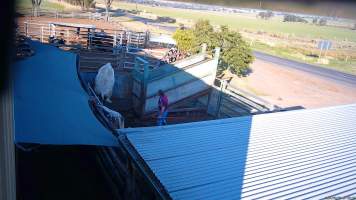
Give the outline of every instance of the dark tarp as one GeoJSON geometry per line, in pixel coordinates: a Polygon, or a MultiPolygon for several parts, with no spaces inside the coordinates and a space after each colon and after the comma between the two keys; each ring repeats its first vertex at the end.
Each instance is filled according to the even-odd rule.
{"type": "Polygon", "coordinates": [[[54,47],[36,42],[29,43],[35,50],[35,55],[26,59],[19,61],[14,64],[14,85],[15,141],[18,143],[31,143],[61,145],[96,145],[113,146],[117,145],[117,140],[96,118],[89,106],[88,101],[88,96],[82,87],[77,75],[76,62],[76,55],[72,53],[66,52],[54,47]]]}

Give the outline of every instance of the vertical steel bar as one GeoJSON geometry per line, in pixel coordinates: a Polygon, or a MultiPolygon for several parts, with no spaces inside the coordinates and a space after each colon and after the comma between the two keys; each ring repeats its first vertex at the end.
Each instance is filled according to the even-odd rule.
{"type": "Polygon", "coordinates": [[[45,27],[41,26],[41,41],[43,44],[44,40],[44,28],[45,27]]]}

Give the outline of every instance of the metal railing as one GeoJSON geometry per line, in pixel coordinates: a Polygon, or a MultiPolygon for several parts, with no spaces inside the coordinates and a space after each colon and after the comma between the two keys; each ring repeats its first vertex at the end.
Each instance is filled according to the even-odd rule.
{"type": "MultiPolygon", "coordinates": [[[[41,9],[37,12],[39,17],[61,18],[70,18],[85,19],[96,20],[100,20],[105,18],[105,14],[104,13],[85,11],[75,11],[69,12],[53,10],[52,10],[41,9]]],[[[27,16],[31,16],[34,14],[33,13],[32,9],[16,9],[17,13],[27,16]]]]}
{"type": "Polygon", "coordinates": [[[219,102],[217,116],[220,117],[231,117],[250,114],[255,114],[273,112],[279,111],[281,108],[255,95],[241,89],[232,86],[225,81],[226,80],[216,79],[216,84],[221,86],[219,89],[216,85],[214,88],[220,91],[221,100],[219,102]]]}
{"type": "Polygon", "coordinates": [[[146,45],[147,41],[148,33],[144,32],[136,32],[116,29],[100,29],[100,33],[94,29],[83,28],[72,26],[56,26],[54,22],[41,23],[26,21],[17,25],[17,34],[25,36],[34,40],[37,40],[43,43],[50,43],[58,47],[68,47],[79,53],[79,59],[80,69],[92,70],[96,70],[103,65],[109,62],[117,69],[133,69],[135,64],[135,56],[141,57],[148,61],[148,65],[149,69],[154,69],[160,65],[160,61],[155,59],[142,49],[146,45]]]}
{"type": "Polygon", "coordinates": [[[148,32],[139,32],[129,31],[121,29],[101,29],[98,32],[96,28],[89,29],[72,26],[66,26],[56,25],[52,22],[39,22],[25,21],[25,22],[18,24],[18,33],[32,39],[38,40],[45,43],[48,43],[50,37],[59,38],[65,41],[63,45],[79,44],[87,48],[97,48],[101,49],[110,48],[114,48],[120,46],[128,47],[143,48],[147,44],[148,38],[148,32]]]}

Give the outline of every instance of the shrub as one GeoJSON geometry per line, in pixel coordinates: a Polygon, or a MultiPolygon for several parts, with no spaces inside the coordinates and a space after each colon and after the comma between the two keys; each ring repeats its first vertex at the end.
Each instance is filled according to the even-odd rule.
{"type": "Polygon", "coordinates": [[[267,20],[274,16],[274,13],[270,11],[266,11],[268,12],[261,12],[258,14],[258,18],[259,17],[263,19],[267,20]]]}
{"type": "Polygon", "coordinates": [[[289,15],[285,15],[283,21],[284,22],[297,22],[308,23],[308,21],[301,17],[295,15],[291,15],[287,14],[289,15]]]}
{"type": "Polygon", "coordinates": [[[321,26],[325,26],[327,23],[327,19],[325,18],[321,18],[319,21],[319,25],[321,26]]]}

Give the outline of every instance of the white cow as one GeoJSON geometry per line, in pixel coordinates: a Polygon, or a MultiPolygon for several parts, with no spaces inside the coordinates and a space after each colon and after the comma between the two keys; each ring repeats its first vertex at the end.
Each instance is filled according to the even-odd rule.
{"type": "Polygon", "coordinates": [[[106,101],[111,103],[111,101],[110,99],[112,95],[112,91],[114,86],[115,80],[114,71],[112,67],[111,63],[107,63],[99,69],[95,79],[95,92],[102,97],[103,100],[107,100],[106,101]]]}

